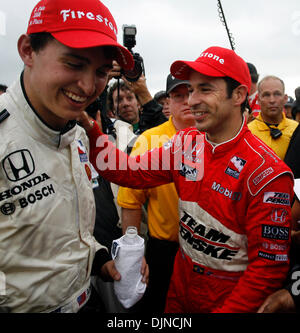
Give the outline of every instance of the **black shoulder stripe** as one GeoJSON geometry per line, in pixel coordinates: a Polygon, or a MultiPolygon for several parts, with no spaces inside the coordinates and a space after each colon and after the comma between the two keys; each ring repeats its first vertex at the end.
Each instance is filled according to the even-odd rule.
{"type": "Polygon", "coordinates": [[[9,112],[5,109],[4,110],[0,112],[0,123],[4,121],[4,120],[10,116],[9,112]]]}

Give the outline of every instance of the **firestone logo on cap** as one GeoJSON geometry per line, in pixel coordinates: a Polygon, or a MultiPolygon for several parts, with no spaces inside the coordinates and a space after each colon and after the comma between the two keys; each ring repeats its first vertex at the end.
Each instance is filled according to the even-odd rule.
{"type": "Polygon", "coordinates": [[[96,20],[101,23],[105,22],[105,25],[110,27],[110,28],[117,36],[117,31],[112,22],[109,21],[108,18],[104,18],[99,14],[96,15],[91,12],[88,12],[86,13],[82,11],[76,11],[68,9],[69,10],[61,10],[60,14],[61,14],[63,18],[63,22],[65,22],[68,20],[77,19],[81,20],[84,16],[85,17],[90,20],[96,20]]]}
{"type": "Polygon", "coordinates": [[[203,57],[206,58],[206,57],[216,61],[223,65],[225,62],[225,60],[224,59],[219,57],[219,56],[212,53],[207,52],[203,52],[203,54],[202,52],[199,58],[203,57]]]}

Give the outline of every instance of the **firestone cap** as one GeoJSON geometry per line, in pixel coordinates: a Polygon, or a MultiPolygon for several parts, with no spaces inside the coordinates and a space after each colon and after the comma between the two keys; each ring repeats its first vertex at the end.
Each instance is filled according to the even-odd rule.
{"type": "Polygon", "coordinates": [[[215,46],[209,48],[205,51],[201,53],[200,57],[195,60],[197,61],[178,61],[174,62],[171,66],[171,72],[175,78],[188,81],[191,69],[196,71],[202,74],[207,76],[218,77],[229,77],[235,80],[241,84],[247,86],[249,93],[251,86],[251,79],[248,67],[245,61],[232,50],[220,47],[215,46]]]}
{"type": "Polygon", "coordinates": [[[28,25],[27,34],[42,32],[48,32],[56,39],[63,44],[72,48],[85,48],[101,46],[112,46],[116,48],[116,59],[121,67],[125,69],[131,69],[134,64],[133,58],[130,52],[124,47],[117,42],[117,27],[114,19],[107,7],[98,0],[41,0],[34,8],[31,14],[28,25]]]}

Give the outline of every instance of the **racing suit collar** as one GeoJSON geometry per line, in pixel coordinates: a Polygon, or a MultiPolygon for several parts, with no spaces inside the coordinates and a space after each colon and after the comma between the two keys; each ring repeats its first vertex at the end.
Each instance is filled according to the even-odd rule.
{"type": "Polygon", "coordinates": [[[231,139],[227,141],[217,144],[212,142],[207,138],[207,134],[205,134],[205,138],[206,146],[208,149],[212,154],[216,154],[226,152],[232,149],[237,143],[241,138],[242,136],[241,134],[248,130],[246,119],[247,118],[243,117],[243,122],[237,134],[231,139]]]}
{"type": "Polygon", "coordinates": [[[70,121],[63,130],[59,131],[53,129],[48,126],[39,116],[32,106],[26,94],[23,84],[23,73],[22,73],[19,81],[15,82],[10,90],[13,98],[18,105],[19,114],[15,116],[19,121],[20,126],[25,129],[30,136],[54,146],[60,149],[62,149],[69,145],[75,139],[75,135],[77,127],[76,121],[70,121]]]}

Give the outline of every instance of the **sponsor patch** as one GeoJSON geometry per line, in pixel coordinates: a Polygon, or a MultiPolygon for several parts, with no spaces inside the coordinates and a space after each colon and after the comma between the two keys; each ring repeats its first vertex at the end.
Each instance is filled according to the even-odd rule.
{"type": "Polygon", "coordinates": [[[282,227],[270,225],[262,225],[262,237],[265,238],[271,239],[288,240],[289,238],[289,228],[287,227],[282,227]]]}
{"type": "Polygon", "coordinates": [[[222,187],[222,185],[215,182],[213,182],[211,189],[217,192],[218,192],[228,198],[234,201],[239,201],[241,199],[242,195],[240,192],[234,192],[226,188],[222,187]]]}
{"type": "Polygon", "coordinates": [[[233,156],[230,161],[225,171],[225,173],[236,179],[238,179],[240,174],[244,167],[246,163],[246,160],[236,156],[233,156]]]}
{"type": "Polygon", "coordinates": [[[203,268],[199,266],[194,264],[193,269],[193,271],[197,273],[202,274],[204,273],[204,268],[203,268]]]}
{"type": "Polygon", "coordinates": [[[258,176],[253,179],[253,181],[254,185],[258,185],[261,181],[269,175],[273,173],[274,171],[272,167],[269,167],[269,168],[260,173],[258,176]]]}
{"type": "Polygon", "coordinates": [[[266,252],[260,251],[259,250],[258,256],[263,258],[266,259],[274,261],[288,261],[288,255],[284,254],[271,254],[266,252]]]}
{"type": "Polygon", "coordinates": [[[207,256],[217,259],[231,261],[238,252],[240,248],[234,248],[224,245],[230,240],[230,236],[225,234],[222,232],[199,223],[198,225],[192,216],[185,212],[180,221],[180,235],[182,239],[192,246],[194,250],[201,252],[207,256]]]}
{"type": "Polygon", "coordinates": [[[15,207],[14,203],[6,203],[4,204],[0,207],[0,209],[1,213],[8,216],[8,215],[12,215],[15,211],[16,208],[15,207]]]}
{"type": "Polygon", "coordinates": [[[2,163],[4,171],[8,179],[13,182],[16,182],[23,179],[28,177],[33,174],[35,170],[35,165],[31,153],[26,148],[22,150],[16,151],[10,154],[4,158],[2,163]]]}
{"type": "Polygon", "coordinates": [[[80,162],[84,163],[88,162],[88,158],[86,150],[84,146],[80,140],[77,140],[78,150],[79,156],[80,158],[80,162]]]}
{"type": "Polygon", "coordinates": [[[179,170],[180,175],[190,180],[194,181],[198,180],[197,179],[198,170],[182,163],[181,165],[180,172],[179,170]]]}
{"type": "Polygon", "coordinates": [[[271,215],[271,220],[276,223],[284,223],[286,222],[286,218],[288,213],[286,209],[282,209],[280,208],[278,209],[273,209],[271,215]]]}
{"type": "Polygon", "coordinates": [[[263,202],[265,203],[278,204],[283,205],[290,206],[290,197],[288,193],[274,192],[266,192],[264,193],[263,202]]]}
{"type": "Polygon", "coordinates": [[[287,246],[286,244],[282,244],[272,243],[263,242],[262,245],[263,248],[269,250],[281,251],[285,251],[287,250],[287,246]]]}
{"type": "Polygon", "coordinates": [[[90,166],[87,164],[83,165],[85,166],[85,170],[89,180],[91,181],[92,179],[92,172],[90,166]]]}

